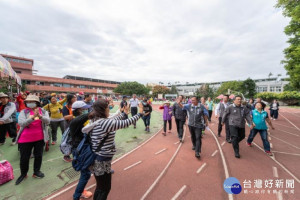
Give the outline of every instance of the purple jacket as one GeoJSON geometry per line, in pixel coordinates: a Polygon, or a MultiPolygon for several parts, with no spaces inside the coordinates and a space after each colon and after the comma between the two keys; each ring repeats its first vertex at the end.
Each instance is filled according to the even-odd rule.
{"type": "Polygon", "coordinates": [[[172,108],[170,105],[169,107],[165,105],[163,106],[161,106],[160,109],[164,109],[163,114],[163,120],[171,120],[172,119],[172,108]],[[169,113],[170,111],[171,113],[171,114],[169,113]]]}

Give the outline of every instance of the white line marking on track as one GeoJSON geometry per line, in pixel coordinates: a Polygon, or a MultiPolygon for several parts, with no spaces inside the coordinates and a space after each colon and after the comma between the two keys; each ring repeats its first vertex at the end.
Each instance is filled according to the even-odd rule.
{"type": "Polygon", "coordinates": [[[299,131],[300,131],[300,128],[299,128],[293,123],[291,121],[281,114],[279,114],[283,117],[291,124],[299,131]]]}
{"type": "Polygon", "coordinates": [[[176,200],[185,189],[186,189],[186,185],[184,185],[175,195],[171,200],[176,200]]]}
{"type": "MultiPolygon", "coordinates": [[[[275,159],[275,156],[270,157],[272,156],[269,157],[275,162],[284,170],[291,176],[299,183],[300,183],[300,180],[292,173],[278,161],[275,159]]],[[[264,152],[264,151],[260,146],[253,142],[254,145],[262,151],[264,152]]]]}
{"type": "Polygon", "coordinates": [[[196,173],[199,174],[204,168],[207,164],[205,162],[197,171],[196,173]]]}
{"type": "Polygon", "coordinates": [[[279,131],[290,134],[291,135],[293,135],[299,137],[299,135],[297,134],[292,133],[284,130],[278,129],[277,130],[279,131]]]}
{"type": "Polygon", "coordinates": [[[135,163],[125,168],[124,167],[124,171],[125,171],[143,162],[141,161],[139,161],[135,163]]]}
{"type": "Polygon", "coordinates": [[[272,152],[284,154],[298,156],[300,156],[300,154],[293,153],[283,152],[276,151],[272,151],[272,152]]]}
{"type": "Polygon", "coordinates": [[[173,144],[177,144],[181,141],[178,141],[173,144]]]}
{"type": "Polygon", "coordinates": [[[221,147],[222,145],[223,147],[226,142],[225,141],[221,144],[221,147]]]}
{"type": "Polygon", "coordinates": [[[155,153],[155,155],[157,155],[161,153],[166,150],[168,149],[166,148],[163,149],[155,153]]]}
{"type": "Polygon", "coordinates": [[[277,167],[273,166],[272,169],[273,167],[273,176],[277,178],[278,178],[278,172],[277,167]]]}
{"type": "Polygon", "coordinates": [[[295,148],[300,149],[300,148],[292,144],[290,144],[290,143],[283,140],[274,136],[270,136],[281,141],[285,143],[290,145],[291,146],[295,148]]]}
{"type": "Polygon", "coordinates": [[[211,156],[213,157],[214,156],[217,154],[218,150],[216,150],[211,156]]]}
{"type": "Polygon", "coordinates": [[[274,125],[278,125],[283,126],[289,128],[295,129],[297,128],[285,125],[279,123],[275,123],[273,122],[274,125]]]}
{"type": "MultiPolygon", "coordinates": [[[[125,154],[119,158],[113,161],[112,164],[112,165],[120,160],[124,158],[135,151],[143,146],[156,136],[163,128],[163,127],[160,129],[152,136],[144,142],[129,152],[125,154]]],[[[77,186],[78,185],[78,181],[76,181],[76,183],[71,185],[65,189],[53,195],[51,193],[47,199],[46,197],[46,200],[50,200],[55,198],[71,189],[77,186]]],[[[94,184],[90,186],[92,188],[96,186],[96,184],[94,184]]],[[[93,177],[93,174],[92,175],[93,177]]]]}

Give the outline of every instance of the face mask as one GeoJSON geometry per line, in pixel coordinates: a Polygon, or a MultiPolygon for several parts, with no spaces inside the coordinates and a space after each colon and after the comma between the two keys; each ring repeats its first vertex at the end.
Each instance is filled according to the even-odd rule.
{"type": "Polygon", "coordinates": [[[30,108],[35,108],[36,107],[36,103],[27,103],[27,107],[30,108]]]}
{"type": "Polygon", "coordinates": [[[113,109],[113,106],[110,105],[109,108],[110,110],[113,109]]]}
{"type": "Polygon", "coordinates": [[[83,109],[82,114],[88,114],[88,110],[84,110],[83,109]]]}

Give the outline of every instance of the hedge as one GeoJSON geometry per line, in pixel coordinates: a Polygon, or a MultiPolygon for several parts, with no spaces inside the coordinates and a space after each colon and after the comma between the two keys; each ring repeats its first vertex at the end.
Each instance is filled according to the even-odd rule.
{"type": "Polygon", "coordinates": [[[286,92],[279,93],[269,92],[265,92],[259,93],[255,96],[261,98],[266,101],[270,103],[275,99],[279,100],[289,105],[296,105],[300,103],[300,92],[294,91],[284,91],[286,92]]]}

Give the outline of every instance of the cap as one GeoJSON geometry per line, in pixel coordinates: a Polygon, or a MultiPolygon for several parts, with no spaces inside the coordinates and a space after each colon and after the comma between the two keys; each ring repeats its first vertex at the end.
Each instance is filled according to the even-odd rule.
{"type": "Polygon", "coordinates": [[[84,95],[84,93],[85,92],[81,91],[80,90],[79,95],[84,95]]]}
{"type": "Polygon", "coordinates": [[[51,93],[51,96],[56,96],[56,93],[51,93]]]}
{"type": "Polygon", "coordinates": [[[73,103],[72,106],[72,110],[79,109],[80,108],[87,109],[91,107],[92,106],[87,104],[83,101],[77,101],[73,103]]]}
{"type": "Polygon", "coordinates": [[[39,97],[35,95],[28,95],[26,99],[23,101],[34,101],[39,102],[39,97]]]}

